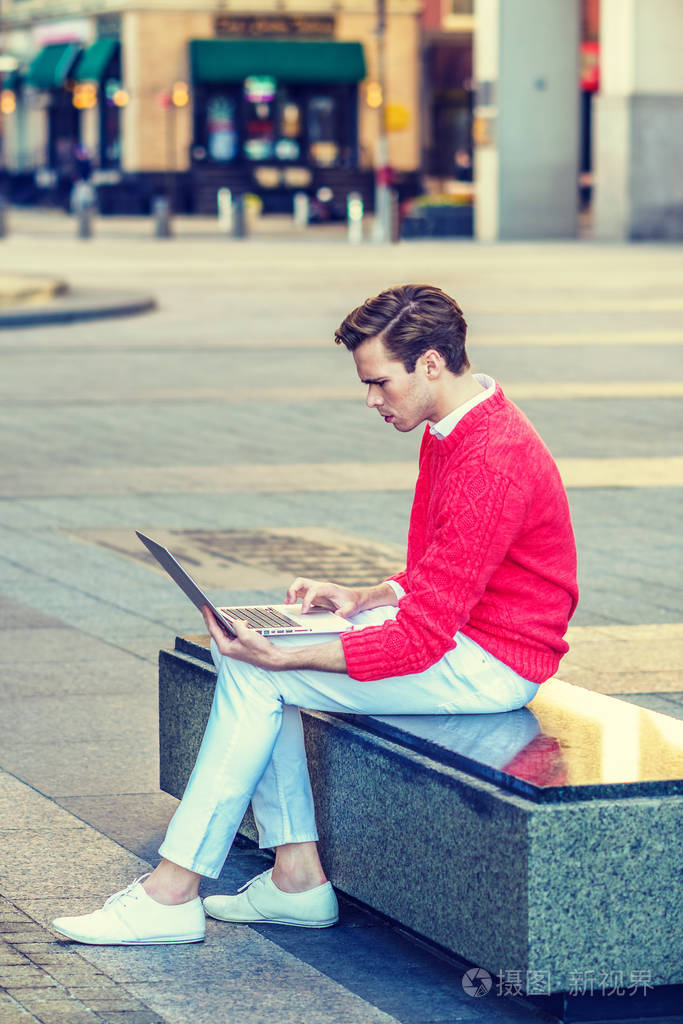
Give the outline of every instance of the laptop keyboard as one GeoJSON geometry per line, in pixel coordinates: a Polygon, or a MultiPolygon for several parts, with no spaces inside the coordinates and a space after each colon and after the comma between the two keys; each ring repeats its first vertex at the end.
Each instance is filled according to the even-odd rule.
{"type": "Polygon", "coordinates": [[[224,607],[218,610],[229,616],[237,619],[246,620],[249,626],[257,630],[266,628],[270,629],[295,628],[301,625],[271,607],[259,607],[251,608],[247,607],[233,608],[224,607]]]}

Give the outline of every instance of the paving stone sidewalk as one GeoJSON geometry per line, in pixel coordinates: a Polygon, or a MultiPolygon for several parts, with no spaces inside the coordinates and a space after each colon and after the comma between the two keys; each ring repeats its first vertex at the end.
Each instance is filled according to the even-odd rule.
{"type": "MultiPolygon", "coordinates": [[[[175,239],[153,240],[144,221],[102,221],[93,240],[76,241],[70,219],[15,210],[0,253],[17,273],[59,274],[82,288],[145,289],[157,298],[159,310],[125,320],[0,330],[0,446],[0,700],[0,1024],[106,1021],[200,1024],[205,1021],[440,1024],[537,1021],[542,1015],[525,1001],[496,995],[474,1000],[462,988],[463,965],[439,957],[381,919],[345,901],[340,926],[323,932],[210,924],[206,943],[189,946],[109,949],[62,942],[47,927],[54,915],[92,909],[150,867],[176,801],[158,790],[156,658],[178,633],[196,633],[201,623],[180,593],[118,542],[136,529],[209,537],[206,569],[216,573],[215,597],[229,602],[273,601],[281,594],[282,565],[246,556],[232,569],[220,546],[260,530],[277,538],[297,529],[329,542],[330,558],[353,543],[368,545],[368,558],[403,549],[411,495],[408,473],[420,438],[398,435],[363,408],[363,396],[346,353],[333,346],[332,331],[349,309],[390,283],[432,280],[459,298],[468,317],[474,366],[497,377],[534,421],[566,472],[580,555],[581,604],[571,628],[572,651],[563,668],[567,678],[683,719],[683,597],[680,584],[681,416],[683,334],[679,247],[570,244],[478,246],[466,242],[350,247],[337,230],[288,238],[282,223],[243,243],[215,236],[213,221],[180,222],[175,239]]],[[[236,887],[265,867],[267,855],[237,844],[218,882],[205,883],[204,894],[236,887]]]]}

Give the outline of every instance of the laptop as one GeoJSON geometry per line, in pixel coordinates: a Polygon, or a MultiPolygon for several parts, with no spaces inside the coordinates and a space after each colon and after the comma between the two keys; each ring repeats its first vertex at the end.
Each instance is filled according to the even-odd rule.
{"type": "Polygon", "coordinates": [[[219,623],[233,638],[236,634],[229,618],[245,619],[249,625],[264,636],[276,636],[300,634],[337,634],[354,628],[354,624],[330,611],[314,610],[305,614],[301,614],[301,604],[288,605],[216,607],[206,596],[168,549],[136,530],[137,536],[162,567],[198,609],[208,606],[219,623]]]}

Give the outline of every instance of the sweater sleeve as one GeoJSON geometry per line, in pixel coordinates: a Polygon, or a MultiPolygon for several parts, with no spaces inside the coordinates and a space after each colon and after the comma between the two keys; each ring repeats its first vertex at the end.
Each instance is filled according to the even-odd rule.
{"type": "Polygon", "coordinates": [[[385,582],[391,583],[392,581],[398,585],[404,592],[408,590],[408,575],[406,570],[403,570],[395,574],[388,578],[385,582]]]}
{"type": "Polygon", "coordinates": [[[434,524],[433,534],[421,558],[408,573],[406,592],[395,620],[341,635],[349,676],[364,681],[421,672],[433,665],[455,645],[454,636],[467,622],[471,611],[481,598],[492,575],[500,565],[524,521],[525,503],[522,493],[510,481],[480,464],[476,472],[457,474],[444,486],[434,524]]]}

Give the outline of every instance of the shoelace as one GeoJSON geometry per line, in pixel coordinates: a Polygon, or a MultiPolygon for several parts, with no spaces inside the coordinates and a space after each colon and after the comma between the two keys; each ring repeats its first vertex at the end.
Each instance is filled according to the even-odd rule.
{"type": "Polygon", "coordinates": [[[151,872],[147,872],[141,876],[128,886],[122,890],[109,897],[105,902],[104,907],[108,907],[125,897],[132,894],[132,891],[143,881],[150,876],[151,872]]]}

